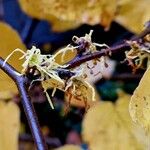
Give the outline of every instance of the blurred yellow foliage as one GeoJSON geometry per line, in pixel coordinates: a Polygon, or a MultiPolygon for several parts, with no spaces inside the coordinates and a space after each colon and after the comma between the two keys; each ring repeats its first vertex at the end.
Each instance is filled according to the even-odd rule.
{"type": "Polygon", "coordinates": [[[118,7],[117,14],[115,20],[116,21],[127,28],[133,32],[138,33],[142,31],[146,22],[150,20],[150,10],[149,8],[150,4],[150,0],[119,0],[118,3],[118,7]]]}
{"type": "Polygon", "coordinates": [[[20,120],[20,113],[18,108],[16,104],[12,102],[7,103],[1,100],[0,101],[0,150],[17,150],[18,148],[18,138],[19,134],[20,120]]]}
{"type": "Polygon", "coordinates": [[[110,25],[113,20],[116,21],[130,30],[136,33],[138,33],[142,30],[144,23],[150,19],[150,8],[149,10],[150,1],[148,0],[142,1],[144,0],[81,0],[83,1],[77,0],[65,0],[67,1],[61,0],[19,0],[21,8],[29,15],[36,18],[41,19],[43,19],[49,21],[52,25],[53,30],[58,31],[64,31],[70,29],[76,28],[82,24],[88,24],[92,25],[99,24],[99,23],[107,29],[110,25]]]}
{"type": "Polygon", "coordinates": [[[82,128],[83,126],[83,131],[82,136],[83,134],[83,140],[89,144],[89,146],[90,150],[120,150],[140,150],[144,149],[146,145],[141,141],[141,137],[145,138],[145,136],[142,131],[142,129],[137,127],[132,121],[129,114],[128,109],[129,101],[131,96],[124,93],[120,93],[120,94],[119,98],[115,104],[111,102],[100,102],[91,107],[85,116],[83,121],[82,128]],[[139,134],[136,133],[138,132],[139,134]]]}
{"type": "MultiPolygon", "coordinates": [[[[7,24],[3,22],[0,22],[0,38],[1,36],[0,45],[0,55],[4,60],[14,49],[19,48],[25,50],[25,46],[22,42],[21,39],[16,31],[11,27],[7,24]]],[[[10,98],[13,94],[17,92],[17,89],[14,83],[4,72],[0,70],[0,98],[2,99],[6,99],[10,98]]],[[[7,62],[10,63],[16,70],[20,71],[22,70],[21,65],[23,61],[19,60],[19,57],[22,56],[18,53],[16,53],[16,54],[12,56],[10,60],[7,62]]]]}
{"type": "Polygon", "coordinates": [[[44,19],[52,23],[54,29],[58,31],[74,28],[82,24],[86,23],[92,25],[100,23],[105,27],[109,27],[109,26],[115,15],[117,4],[116,6],[117,0],[90,0],[81,0],[83,1],[77,0],[73,0],[75,1],[69,0],[65,0],[67,1],[61,0],[35,0],[37,1],[31,0],[19,0],[20,4],[22,8],[27,14],[39,19],[44,19]]]}
{"type": "Polygon", "coordinates": [[[69,145],[65,145],[59,148],[58,148],[54,150],[81,150],[81,148],[79,146],[75,145],[71,145],[67,144],[69,145]]]}
{"type": "Polygon", "coordinates": [[[143,127],[148,135],[150,135],[150,93],[149,89],[150,83],[150,67],[149,67],[142,78],[138,86],[134,92],[130,102],[129,107],[130,114],[134,122],[138,123],[141,127],[143,127]]]}

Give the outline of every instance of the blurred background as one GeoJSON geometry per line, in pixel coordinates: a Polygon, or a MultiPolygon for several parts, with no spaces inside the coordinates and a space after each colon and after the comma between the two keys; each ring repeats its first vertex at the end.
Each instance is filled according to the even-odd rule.
{"type": "MultiPolygon", "coordinates": [[[[4,58],[16,48],[22,48],[23,50],[30,49],[33,45],[41,49],[43,54],[54,54],[58,49],[63,47],[72,42],[72,37],[75,35],[79,37],[83,36],[93,30],[92,41],[100,44],[104,43],[110,46],[114,46],[123,42],[141,31],[141,27],[137,28],[134,28],[135,24],[144,21],[150,17],[147,11],[141,13],[150,2],[149,0],[141,2],[140,0],[133,7],[133,3],[126,1],[121,1],[116,5],[116,1],[110,2],[109,0],[104,2],[100,0],[92,0],[83,2],[75,1],[66,1],[40,0],[36,1],[32,0],[0,0],[0,56],[4,58]],[[131,11],[131,17],[126,13],[128,9],[131,11]],[[123,22],[134,19],[136,21],[131,21],[127,24],[123,22]],[[136,16],[135,14],[139,15],[135,19],[132,16],[136,16]],[[91,19],[91,15],[96,18],[91,19]],[[147,16],[145,20],[143,18],[143,16],[147,16]],[[79,8],[83,6],[83,10],[79,8]],[[135,12],[131,10],[138,10],[135,12]],[[138,17],[143,14],[141,18],[138,17]],[[82,18],[78,17],[82,15],[82,18]],[[70,19],[71,17],[76,19],[70,19]]],[[[58,90],[53,99],[55,109],[51,110],[42,88],[38,83],[33,86],[31,92],[30,90],[31,99],[34,104],[42,130],[46,138],[49,149],[54,149],[67,144],[72,144],[77,145],[76,149],[81,149],[85,150],[89,149],[89,145],[90,142],[83,137],[83,120],[86,113],[85,107],[81,103],[72,105],[68,108],[65,107],[67,103],[64,97],[64,93],[58,90]]],[[[109,101],[115,104],[119,96],[118,93],[118,89],[124,93],[128,94],[132,94],[138,84],[143,73],[143,70],[138,70],[136,74],[132,75],[132,70],[126,63],[121,63],[125,57],[124,53],[120,53],[114,55],[107,60],[108,68],[101,69],[103,78],[99,76],[94,78],[89,79],[90,83],[94,86],[96,93],[96,97],[97,101],[109,101]]],[[[6,102],[12,101],[16,103],[20,110],[19,129],[19,150],[30,150],[35,149],[29,126],[20,101],[20,97],[13,83],[6,75],[1,73],[0,90],[0,99],[6,102]]],[[[18,60],[19,56],[14,55],[9,62],[20,71],[21,64],[18,60]]],[[[101,122],[95,122],[95,127],[100,126],[101,122]]],[[[71,147],[67,149],[73,150],[76,147],[71,147]]],[[[100,69],[100,66],[96,66],[96,70],[100,69]]],[[[101,146],[96,149],[100,150],[103,149],[101,146]]],[[[108,140],[104,140],[106,146],[108,140]]],[[[94,148],[90,148],[92,150],[97,150],[94,148]]],[[[107,123],[111,125],[111,121],[107,123]]],[[[116,136],[114,132],[112,136],[116,136]]]]}

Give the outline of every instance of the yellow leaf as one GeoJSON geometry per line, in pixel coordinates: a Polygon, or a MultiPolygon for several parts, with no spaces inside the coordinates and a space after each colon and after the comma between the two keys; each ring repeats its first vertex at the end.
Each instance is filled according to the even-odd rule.
{"type": "Polygon", "coordinates": [[[52,22],[52,25],[55,30],[60,31],[77,27],[78,26],[86,23],[92,25],[101,23],[104,27],[109,27],[111,22],[114,18],[117,6],[116,4],[117,0],[90,0],[85,0],[79,1],[81,0],[77,0],[71,1],[73,0],[66,0],[64,3],[64,0],[35,0],[37,1],[31,0],[19,0],[21,8],[29,15],[36,18],[41,19],[48,20],[46,21],[52,22]]]}
{"type": "Polygon", "coordinates": [[[120,1],[114,0],[81,0],[83,1],[77,0],[66,0],[64,3],[64,0],[19,0],[21,8],[29,15],[35,18],[42,19],[49,21],[52,25],[52,28],[56,31],[64,31],[66,30],[75,28],[83,24],[89,24],[91,25],[100,24],[106,28],[109,28],[110,25],[113,20],[124,26],[133,32],[137,33],[141,32],[146,21],[150,20],[150,8],[149,10],[150,1],[148,0],[118,0],[120,1]]]}
{"type": "Polygon", "coordinates": [[[52,29],[55,31],[63,31],[74,28],[80,25],[78,25],[78,23],[73,22],[75,21],[69,21],[67,20],[68,21],[61,20],[56,17],[55,17],[53,13],[50,13],[52,12],[48,10],[50,6],[47,5],[51,5],[52,1],[46,1],[42,0],[44,1],[38,0],[37,1],[31,0],[30,1],[24,0],[20,0],[19,2],[21,7],[25,13],[26,12],[29,15],[35,18],[49,21],[52,25],[52,29]]]}
{"type": "MultiPolygon", "coordinates": [[[[139,132],[137,127],[135,131],[135,126],[134,126],[129,114],[128,109],[129,102],[130,96],[123,93],[122,93],[116,103],[116,104],[111,103],[113,102],[100,102],[91,107],[85,116],[82,124],[83,130],[82,137],[83,135],[83,140],[89,144],[89,146],[90,150],[119,150],[140,150],[144,149],[145,145],[138,139],[139,135],[135,135],[135,132],[139,132]]],[[[144,136],[140,134],[141,135],[139,136],[144,136]]]]}
{"type": "Polygon", "coordinates": [[[94,106],[90,108],[84,118],[82,126],[83,128],[83,139],[88,142],[90,142],[92,143],[99,134],[103,133],[103,132],[105,129],[106,128],[111,130],[112,120],[117,116],[114,115],[114,111],[113,104],[110,102],[101,102],[94,105],[94,106]],[[108,120],[109,117],[109,122],[108,120]],[[109,123],[110,121],[111,123],[109,123]],[[106,113],[103,113],[104,112],[106,113]]]}
{"type": "Polygon", "coordinates": [[[16,104],[12,102],[7,103],[3,101],[0,100],[0,150],[17,150],[18,148],[18,139],[20,123],[20,113],[18,108],[16,104]]]}
{"type": "Polygon", "coordinates": [[[79,24],[74,22],[75,21],[64,21],[60,20],[53,16],[50,16],[52,17],[48,17],[51,19],[47,19],[45,20],[49,21],[49,23],[53,26],[51,26],[53,31],[56,32],[62,32],[72,29],[76,28],[80,25],[79,24]]]}
{"type": "Polygon", "coordinates": [[[120,117],[120,118],[124,119],[121,121],[125,121],[123,122],[127,124],[125,125],[129,125],[130,129],[132,127],[131,124],[132,124],[132,120],[130,116],[128,108],[129,104],[129,101],[131,97],[131,95],[126,94],[122,91],[120,91],[118,92],[119,98],[117,99],[116,106],[116,110],[118,114],[120,117]]]}
{"type": "Polygon", "coordinates": [[[117,15],[115,20],[119,23],[127,28],[133,32],[138,33],[142,31],[145,23],[150,20],[150,10],[149,8],[150,4],[150,0],[119,0],[118,7],[117,15]]]}
{"type": "Polygon", "coordinates": [[[116,103],[116,111],[118,116],[122,122],[123,123],[123,127],[124,125],[128,131],[129,132],[130,132],[132,136],[137,139],[138,143],[139,143],[144,146],[142,147],[146,147],[148,146],[146,140],[144,139],[148,139],[147,138],[146,134],[145,134],[143,129],[139,126],[135,124],[132,120],[130,116],[129,110],[129,106],[131,95],[126,94],[121,91],[119,91],[119,97],[116,103]]]}
{"type": "MultiPolygon", "coordinates": [[[[0,22],[0,38],[1,36],[0,44],[0,55],[4,60],[14,49],[19,48],[25,50],[25,46],[22,42],[17,32],[11,27],[7,24],[3,22],[0,22]]],[[[6,98],[10,98],[13,94],[17,92],[17,89],[14,83],[4,72],[0,70],[0,98],[4,99],[6,98]]],[[[17,53],[13,55],[8,62],[9,63],[16,69],[19,71],[21,71],[22,68],[21,67],[23,61],[19,60],[19,59],[21,55],[17,53]]]]}
{"type": "Polygon", "coordinates": [[[134,92],[131,98],[130,104],[129,107],[130,114],[134,122],[135,122],[145,129],[145,130],[148,134],[150,130],[150,94],[149,90],[150,80],[150,69],[149,67],[143,76],[138,86],[134,92]]]}
{"type": "Polygon", "coordinates": [[[65,145],[59,148],[58,148],[54,150],[81,150],[81,148],[79,146],[75,145],[71,145],[67,144],[69,145],[65,145]]]}

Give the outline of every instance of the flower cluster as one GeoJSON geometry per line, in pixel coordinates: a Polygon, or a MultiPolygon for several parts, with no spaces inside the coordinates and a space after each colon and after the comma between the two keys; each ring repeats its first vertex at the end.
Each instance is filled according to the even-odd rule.
{"type": "Polygon", "coordinates": [[[137,71],[136,70],[140,68],[142,69],[147,68],[150,64],[150,34],[148,34],[145,38],[138,41],[127,41],[130,46],[131,46],[131,50],[130,51],[126,51],[125,53],[126,57],[127,62],[128,60],[129,65],[131,65],[133,69],[133,72],[137,71]]]}
{"type": "Polygon", "coordinates": [[[14,50],[6,59],[3,65],[5,65],[6,62],[11,56],[14,52],[18,51],[24,54],[23,55],[20,59],[25,59],[24,63],[22,65],[23,67],[22,74],[24,74],[27,76],[29,72],[27,71],[30,67],[30,71],[31,71],[35,68],[40,74],[39,78],[37,79],[33,79],[31,83],[32,84],[36,81],[41,81],[43,89],[46,94],[48,100],[50,104],[52,109],[54,109],[54,107],[50,98],[50,97],[47,92],[47,89],[53,89],[52,95],[53,97],[56,90],[57,89],[58,89],[71,94],[76,97],[76,96],[80,96],[81,101],[83,98],[85,101],[89,98],[88,93],[89,95],[88,90],[91,89],[92,89],[92,98],[89,99],[93,100],[94,100],[94,95],[95,95],[93,87],[88,83],[84,80],[84,71],[82,67],[82,69],[78,69],[68,70],[66,67],[69,65],[61,65],[57,63],[56,64],[55,58],[57,54],[55,55],[45,55],[41,54],[41,51],[34,46],[30,49],[32,50],[28,50],[25,52],[19,49],[14,50]],[[71,77],[69,78],[61,78],[59,74],[59,72],[60,70],[65,72],[66,71],[71,73],[71,77]],[[70,90],[73,86],[73,91],[71,90],[70,92],[70,90]],[[80,92],[80,94],[76,94],[78,93],[79,90],[80,92]]]}
{"type": "MultiPolygon", "coordinates": [[[[77,56],[75,57],[81,57],[79,56],[91,54],[97,51],[97,47],[108,47],[107,45],[103,44],[101,44],[93,43],[91,39],[92,33],[92,29],[89,34],[87,34],[83,37],[78,37],[74,36],[73,38],[73,42],[74,43],[70,44],[53,55],[47,55],[41,54],[41,53],[40,49],[39,49],[34,46],[29,50],[25,52],[19,49],[14,50],[6,59],[4,63],[4,65],[14,52],[20,52],[24,55],[19,59],[25,59],[24,63],[22,64],[23,70],[22,69],[22,74],[26,75],[29,79],[29,74],[34,73],[32,74],[36,76],[36,78],[32,78],[31,85],[36,81],[40,81],[45,92],[48,100],[52,108],[54,108],[54,107],[50,98],[50,97],[47,92],[48,89],[53,89],[52,96],[54,96],[56,89],[58,89],[64,91],[69,97],[70,102],[72,98],[79,100],[87,101],[90,100],[94,101],[95,99],[95,94],[94,89],[85,79],[87,76],[85,72],[85,68],[92,69],[88,66],[87,62],[78,67],[74,69],[67,69],[68,65],[62,65],[56,62],[56,58],[61,52],[61,57],[63,60],[65,55],[68,50],[72,50],[77,52],[77,56]],[[67,73],[66,77],[64,76],[63,72],[67,73]],[[67,74],[70,73],[70,75],[67,74]]],[[[102,58],[98,59],[99,60],[102,58]]]]}

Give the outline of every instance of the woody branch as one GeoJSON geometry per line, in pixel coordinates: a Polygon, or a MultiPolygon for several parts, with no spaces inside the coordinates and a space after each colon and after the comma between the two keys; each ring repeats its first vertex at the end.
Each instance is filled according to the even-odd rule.
{"type": "MultiPolygon", "coordinates": [[[[12,79],[16,84],[22,100],[22,104],[24,108],[25,113],[29,123],[30,127],[35,143],[38,150],[47,150],[47,147],[45,143],[45,140],[41,132],[37,117],[36,113],[35,112],[33,104],[31,102],[28,92],[29,85],[29,81],[26,77],[15,70],[12,66],[7,63],[3,66],[4,61],[3,58],[0,57],[0,67],[6,74],[12,78],[12,79]]],[[[67,63],[69,64],[68,69],[70,69],[78,66],[85,62],[86,62],[93,59],[98,58],[107,54],[107,52],[112,52],[110,53],[115,54],[121,51],[124,51],[130,48],[130,46],[128,43],[124,42],[124,43],[111,48],[103,49],[101,51],[79,57],[78,55],[72,60],[69,62],[67,63]]],[[[130,40],[135,40],[137,41],[142,38],[148,34],[150,34],[150,26],[148,26],[142,33],[137,36],[134,37],[130,40]]],[[[71,74],[72,73],[68,71],[58,70],[58,72],[59,72],[65,76],[70,76],[71,74]]]]}

